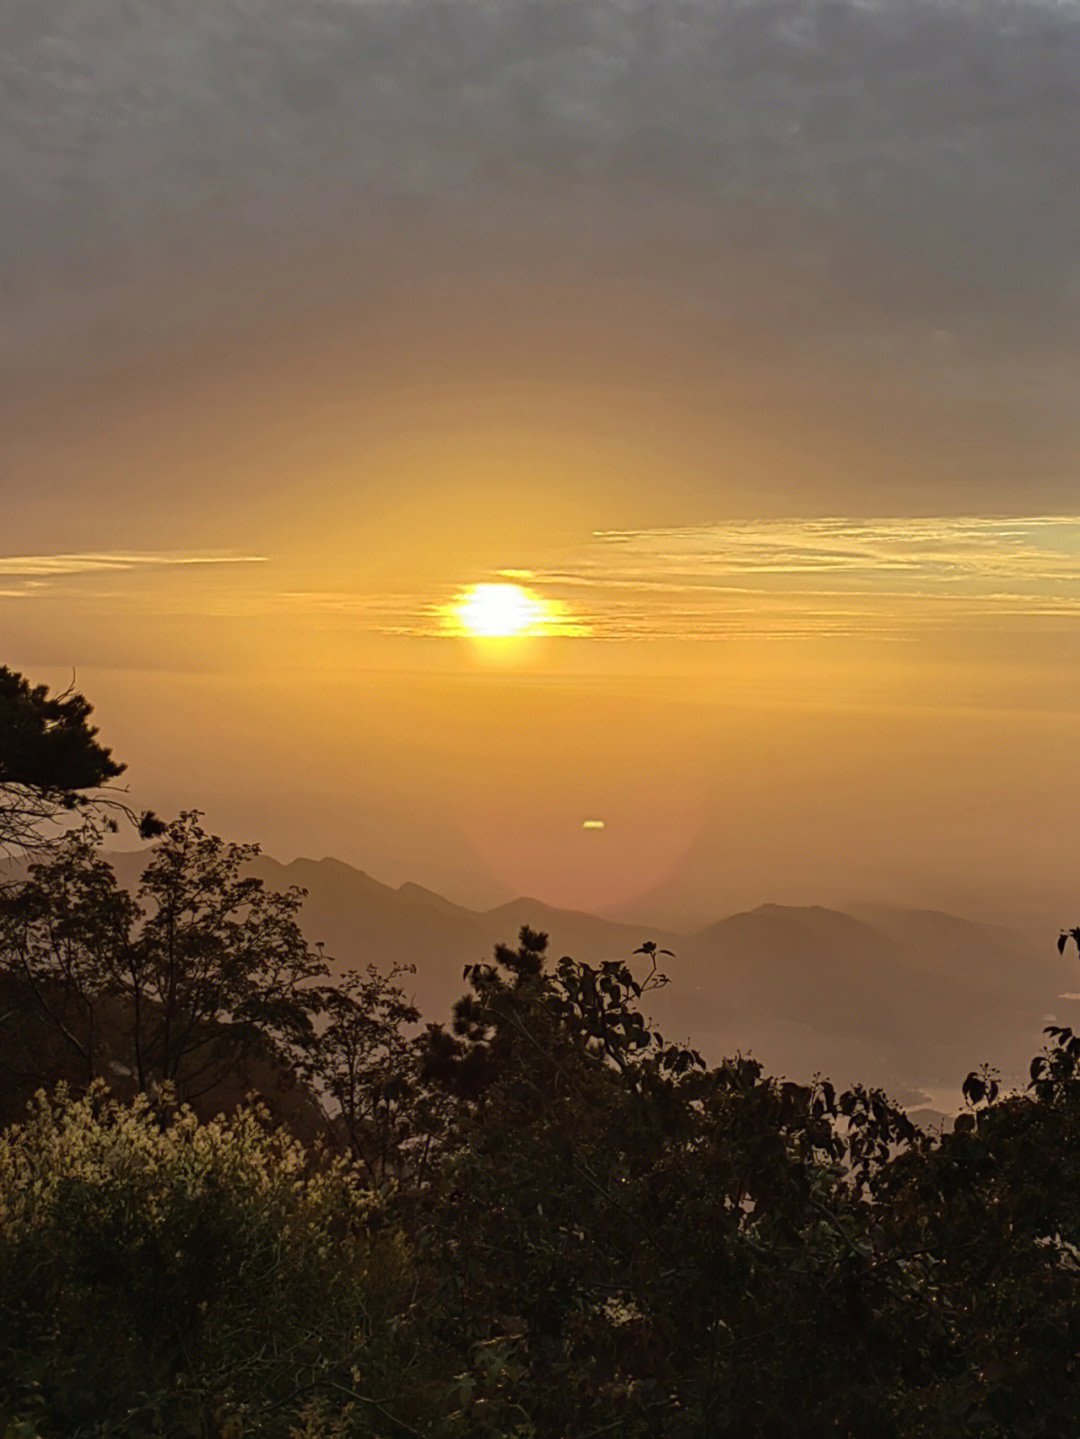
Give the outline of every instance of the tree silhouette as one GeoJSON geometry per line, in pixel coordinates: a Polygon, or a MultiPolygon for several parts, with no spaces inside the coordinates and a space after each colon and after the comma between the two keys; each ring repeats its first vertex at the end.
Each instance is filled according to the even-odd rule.
{"type": "Polygon", "coordinates": [[[29,866],[28,880],[0,899],[0,967],[29,989],[40,1012],[77,1058],[86,1080],[128,1072],[139,1091],[169,1080],[184,1099],[196,1098],[220,1085],[246,1054],[294,1058],[309,1044],[320,993],[310,985],[327,973],[322,956],[308,945],[296,923],[304,892],[297,888],[275,893],[242,870],[258,853],[258,846],[230,844],[204,831],[194,810],[169,823],[152,851],[135,899],[120,888],[108,859],[100,851],[100,834],[90,825],[68,833],[29,866]]]}
{"type": "MultiPolygon", "coordinates": [[[[115,761],[109,749],[97,742],[97,728],[88,722],[93,708],[83,696],[70,690],[51,697],[45,684],[34,687],[21,675],[5,666],[0,668],[0,848],[10,853],[36,850],[48,841],[48,826],[72,812],[112,811],[136,818],[122,802],[108,795],[94,794],[124,772],[125,766],[115,761]]],[[[160,832],[160,824],[148,813],[137,821],[145,837],[160,832]]]]}

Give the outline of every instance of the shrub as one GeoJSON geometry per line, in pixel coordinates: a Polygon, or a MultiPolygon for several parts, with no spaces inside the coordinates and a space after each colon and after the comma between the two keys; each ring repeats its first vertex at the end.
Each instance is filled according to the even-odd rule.
{"type": "Polygon", "coordinates": [[[98,1083],[81,1098],[37,1096],[27,1121],[0,1134],[0,1431],[4,1414],[35,1423],[44,1437],[244,1434],[286,1435],[329,1395],[354,1404],[350,1433],[371,1433],[367,1420],[403,1391],[421,1388],[405,1340],[413,1280],[409,1251],[372,1196],[341,1161],[314,1163],[307,1151],[280,1131],[270,1131],[264,1111],[249,1107],[228,1120],[200,1124],[190,1110],[140,1097],[128,1106],[117,1101],[98,1083]]]}

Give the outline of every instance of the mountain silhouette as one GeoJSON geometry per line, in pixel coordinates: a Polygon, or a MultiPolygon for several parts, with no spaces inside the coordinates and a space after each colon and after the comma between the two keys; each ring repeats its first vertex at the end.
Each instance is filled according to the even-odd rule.
{"type": "Polygon", "coordinates": [[[1028,1060],[1041,1045],[1046,1013],[1056,1005],[1066,971],[1053,954],[1053,945],[942,913],[864,908],[860,917],[820,907],[767,906],[732,915],[686,938],[668,969],[674,985],[655,999],[657,1018],[668,1025],[692,1023],[695,1042],[709,1054],[749,1049],[770,1069],[803,1079],[817,1070],[847,1084],[858,1079],[896,1089],[919,1091],[949,1089],[985,1060],[999,1066],[1007,1080],[1025,1079],[1028,1060]]]}
{"type": "MultiPolygon", "coordinates": [[[[389,886],[338,859],[297,859],[287,865],[261,855],[251,868],[272,889],[298,884],[308,891],[300,920],[309,940],[323,944],[332,972],[373,964],[385,972],[398,965],[415,967],[399,980],[427,1020],[445,1020],[463,988],[463,966],[490,958],[496,942],[514,943],[523,923],[548,933],[551,958],[566,954],[595,965],[606,959],[625,959],[643,977],[648,962],[633,953],[645,938],[675,952],[661,964],[671,983],[647,996],[643,1007],[667,1039],[691,1042],[711,1063],[737,1051],[754,1054],[773,1073],[806,1080],[817,1071],[841,1083],[881,1084],[906,1102],[925,1103],[927,1095],[955,1095],[966,1072],[986,1061],[998,1065],[1006,1081],[1022,1082],[1051,1011],[1068,1024],[1060,992],[1073,986],[1068,960],[1057,955],[1053,935],[1028,937],[944,913],[863,905],[853,914],[817,906],[767,905],[730,915],[690,934],[630,925],[523,897],[484,911],[471,910],[415,883],[389,886]]],[[[137,853],[112,856],[122,883],[134,888],[146,857],[137,853]]]]}

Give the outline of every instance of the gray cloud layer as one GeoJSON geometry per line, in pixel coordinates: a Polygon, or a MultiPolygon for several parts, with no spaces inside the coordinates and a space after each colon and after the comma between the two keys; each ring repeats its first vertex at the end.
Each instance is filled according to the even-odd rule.
{"type": "MultiPolygon", "coordinates": [[[[107,436],[95,451],[70,415],[126,417],[143,384],[151,406],[191,394],[195,421],[225,392],[217,377],[251,372],[253,394],[281,368],[288,404],[237,413],[235,432],[275,435],[256,486],[295,487],[292,438],[320,431],[319,393],[360,406],[349,444],[394,447],[400,430],[482,450],[501,443],[508,426],[598,455],[597,471],[642,471],[635,510],[606,479],[565,481],[592,489],[586,527],[757,513],[1060,510],[1073,507],[1080,408],[1080,6],[1020,0],[410,0],[15,0],[0,7],[0,358],[10,379],[11,453],[0,465],[31,517],[50,484],[93,494],[96,474],[122,468],[107,436]]],[[[153,464],[132,449],[118,525],[138,506],[179,509],[205,465],[186,416],[153,464]]],[[[65,549],[94,544],[67,523],[78,506],[61,511],[65,549]]],[[[200,543],[195,519],[168,532],[165,543],[200,543]]],[[[423,491],[415,465],[378,481],[423,491]]],[[[554,493],[564,481],[541,461],[529,472],[554,493]]],[[[246,529],[246,545],[272,546],[273,530],[246,529]]],[[[11,543],[37,548],[36,520],[11,543]]]]}
{"type": "Polygon", "coordinates": [[[446,0],[442,3],[206,0],[17,0],[0,11],[0,219],[9,296],[59,276],[124,283],[133,265],[203,257],[317,236],[354,244],[449,223],[512,248],[526,233],[529,243],[594,247],[610,261],[663,267],[674,244],[683,263],[751,265],[763,246],[782,267],[781,287],[802,288],[807,324],[865,304],[947,331],[964,320],[1026,325],[1037,307],[1041,324],[1064,336],[1080,301],[1080,11],[1072,4],[801,0],[652,4],[637,0],[446,0]]]}

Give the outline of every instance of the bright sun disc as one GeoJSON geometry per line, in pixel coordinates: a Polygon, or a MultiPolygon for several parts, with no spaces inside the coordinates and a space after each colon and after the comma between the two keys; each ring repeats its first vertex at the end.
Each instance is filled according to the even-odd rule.
{"type": "Polygon", "coordinates": [[[455,618],[465,632],[479,638],[503,638],[534,633],[543,628],[549,617],[543,601],[520,586],[509,584],[481,584],[470,588],[454,608],[455,618]]]}

